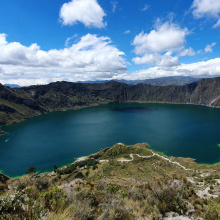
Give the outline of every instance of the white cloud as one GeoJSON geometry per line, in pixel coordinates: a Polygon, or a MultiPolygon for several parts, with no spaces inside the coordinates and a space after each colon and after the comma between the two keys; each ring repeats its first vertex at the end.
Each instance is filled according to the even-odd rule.
{"type": "Polygon", "coordinates": [[[153,65],[159,60],[161,56],[157,53],[148,53],[143,56],[141,57],[136,57],[132,59],[133,62],[138,65],[148,64],[149,65],[153,65]]]}
{"type": "Polygon", "coordinates": [[[7,44],[7,43],[6,39],[7,35],[3,33],[1,33],[0,36],[0,46],[7,44]]]}
{"type": "Polygon", "coordinates": [[[135,45],[135,50],[134,50],[137,55],[141,55],[150,52],[174,51],[179,49],[183,47],[186,35],[187,35],[188,31],[185,27],[185,29],[181,29],[179,26],[172,23],[165,22],[165,23],[156,26],[156,30],[152,30],[149,34],[142,32],[136,36],[133,42],[134,47],[135,45]]]}
{"type": "Polygon", "coordinates": [[[71,0],[73,1],[63,4],[63,5],[60,10],[60,17],[64,25],[73,25],[79,22],[83,23],[86,27],[93,27],[102,28],[106,26],[106,23],[103,22],[103,17],[106,16],[106,15],[103,10],[98,3],[97,0],[71,0]]]}
{"type": "Polygon", "coordinates": [[[197,63],[187,64],[183,64],[176,66],[168,68],[160,67],[154,67],[146,69],[141,70],[136,72],[120,74],[113,77],[115,79],[136,80],[140,80],[152,78],[156,78],[170,76],[184,76],[201,77],[201,76],[205,77],[209,77],[220,76],[220,58],[216,58],[206,61],[199,62],[197,63]]]}
{"type": "Polygon", "coordinates": [[[114,14],[115,13],[118,3],[117,1],[111,1],[112,6],[112,10],[114,14]]]}
{"type": "Polygon", "coordinates": [[[33,83],[47,83],[52,81],[63,80],[73,81],[111,78],[114,75],[126,71],[126,62],[123,57],[124,53],[118,50],[115,46],[111,44],[111,40],[107,37],[98,37],[95,35],[88,34],[82,37],[80,41],[67,48],[58,50],[56,49],[45,51],[41,50],[37,44],[33,44],[28,47],[16,42],[7,43],[5,34],[0,34],[0,66],[5,72],[1,78],[1,82],[5,81],[22,85],[33,83]]]}
{"type": "Polygon", "coordinates": [[[132,31],[128,30],[127,30],[123,33],[126,34],[128,34],[132,31]]]}
{"type": "Polygon", "coordinates": [[[143,7],[142,11],[145,11],[149,9],[150,7],[150,5],[146,4],[145,3],[144,9],[143,7]]]}
{"type": "MultiPolygon", "coordinates": [[[[136,36],[132,44],[135,46],[134,50],[135,54],[140,56],[132,59],[133,62],[138,65],[142,65],[144,64],[151,65],[155,64],[159,66],[169,67],[179,65],[178,56],[171,56],[175,52],[180,51],[184,48],[185,38],[188,33],[188,29],[182,29],[177,25],[172,23],[166,22],[162,24],[157,23],[155,29],[148,34],[143,32],[143,31],[136,36]]],[[[193,51],[185,51],[185,54],[191,52],[193,51]]]]}
{"type": "Polygon", "coordinates": [[[69,47],[70,41],[78,36],[77,35],[77,34],[74,35],[68,38],[67,39],[65,43],[65,47],[69,47]]]}
{"type": "Polygon", "coordinates": [[[171,67],[178,66],[179,64],[178,57],[174,56],[173,58],[172,55],[170,52],[167,52],[166,54],[162,56],[158,64],[157,65],[157,66],[166,67],[171,67]]]}
{"type": "Polygon", "coordinates": [[[195,53],[200,54],[204,51],[200,49],[201,50],[199,50],[195,53]]]}
{"type": "Polygon", "coordinates": [[[213,49],[212,48],[217,44],[215,42],[210,45],[208,44],[204,50],[206,53],[211,52],[209,53],[213,52],[213,49]]]}
{"type": "Polygon", "coordinates": [[[205,17],[206,16],[216,18],[218,19],[218,22],[213,26],[216,27],[220,25],[219,15],[220,17],[220,1],[218,0],[194,0],[192,5],[193,13],[194,17],[199,18],[205,17]]]}
{"type": "Polygon", "coordinates": [[[192,5],[193,11],[193,15],[198,18],[200,18],[207,15],[210,16],[217,17],[219,15],[220,11],[220,1],[218,0],[194,0],[193,4],[192,5]]]}
{"type": "Polygon", "coordinates": [[[213,27],[215,28],[220,26],[220,17],[217,22],[213,27]]]}
{"type": "Polygon", "coordinates": [[[157,66],[170,67],[174,66],[179,65],[178,57],[175,56],[173,57],[171,52],[168,52],[163,55],[161,55],[158,53],[145,54],[144,56],[140,57],[136,57],[132,59],[133,62],[138,65],[143,65],[145,64],[152,65],[156,64],[157,66]]]}
{"type": "Polygon", "coordinates": [[[179,57],[189,56],[193,56],[197,54],[196,53],[190,46],[190,48],[183,50],[179,55],[179,57]]]}

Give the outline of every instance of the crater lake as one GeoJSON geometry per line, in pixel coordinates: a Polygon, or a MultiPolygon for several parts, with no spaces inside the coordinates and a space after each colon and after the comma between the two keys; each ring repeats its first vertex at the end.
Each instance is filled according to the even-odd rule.
{"type": "Polygon", "coordinates": [[[52,171],[55,164],[59,167],[71,163],[78,157],[92,154],[98,151],[102,148],[110,147],[116,143],[121,142],[130,145],[141,142],[147,142],[153,150],[159,151],[169,156],[194,158],[199,163],[211,164],[220,162],[220,109],[211,108],[203,106],[168,104],[150,104],[127,103],[123,104],[116,104],[85,108],[84,109],[61,112],[54,112],[46,115],[42,115],[16,124],[2,127],[0,129],[5,131],[9,134],[0,137],[0,171],[9,176],[13,177],[25,174],[27,170],[30,166],[35,166],[39,172],[52,171]]]}

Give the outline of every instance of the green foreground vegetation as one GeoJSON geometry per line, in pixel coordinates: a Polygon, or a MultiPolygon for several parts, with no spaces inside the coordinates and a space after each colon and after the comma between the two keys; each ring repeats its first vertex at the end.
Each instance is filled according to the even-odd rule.
{"type": "Polygon", "coordinates": [[[220,164],[210,165],[198,165],[193,159],[187,158],[181,158],[167,157],[160,153],[152,151],[146,143],[129,146],[119,143],[110,148],[103,149],[99,152],[90,156],[84,160],[80,160],[70,165],[58,169],[54,164],[54,172],[36,174],[36,167],[30,167],[27,171],[27,175],[21,177],[8,179],[2,174],[0,181],[0,219],[55,219],[59,220],[78,219],[162,219],[169,215],[176,216],[186,216],[190,219],[203,219],[212,220],[220,219],[220,164]]]}

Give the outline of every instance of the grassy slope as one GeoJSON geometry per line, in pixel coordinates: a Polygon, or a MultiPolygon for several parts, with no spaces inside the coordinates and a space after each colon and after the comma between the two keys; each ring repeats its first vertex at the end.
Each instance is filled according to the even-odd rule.
{"type": "Polygon", "coordinates": [[[179,162],[182,165],[191,170],[186,170],[158,156],[156,156],[146,159],[135,156],[133,161],[129,162],[117,162],[121,158],[130,158],[130,154],[137,154],[147,156],[152,155],[153,151],[148,149],[146,144],[139,144],[132,146],[117,144],[110,148],[104,149],[90,157],[90,166],[85,166],[86,162],[83,162],[58,169],[55,173],[44,173],[37,177],[30,175],[12,179],[0,186],[2,197],[9,203],[0,204],[0,212],[4,219],[26,219],[36,219],[45,215],[44,219],[134,219],[157,219],[165,215],[166,212],[172,211],[179,215],[187,215],[189,210],[194,210],[193,215],[195,218],[199,216],[209,220],[220,218],[220,197],[207,199],[201,198],[197,196],[196,192],[211,186],[213,195],[218,195],[220,189],[218,181],[220,180],[220,164],[214,165],[199,165],[195,163],[193,159],[185,158],[177,158],[169,157],[170,160],[179,162]],[[95,166],[95,160],[108,160],[108,162],[100,163],[95,166]],[[13,204],[7,195],[16,195],[13,204]],[[80,166],[86,167],[83,169],[78,167],[80,166]]]}
{"type": "MultiPolygon", "coordinates": [[[[170,158],[193,170],[187,171],[159,157],[145,159],[134,156],[134,161],[127,163],[116,162],[118,158],[130,158],[130,154],[150,155],[153,153],[142,145],[130,147],[116,145],[112,148],[100,152],[95,156],[110,161],[106,163],[102,163],[84,170],[72,166],[58,170],[57,174],[41,174],[39,178],[27,176],[9,180],[6,184],[0,184],[0,193],[3,197],[0,204],[0,211],[3,219],[36,219],[45,214],[47,219],[98,219],[124,219],[145,218],[154,219],[168,211],[173,211],[179,214],[187,214],[188,209],[195,209],[194,216],[201,216],[206,219],[219,219],[220,198],[206,200],[198,197],[195,192],[200,189],[204,189],[209,186],[214,193],[219,193],[219,186],[217,179],[219,180],[220,165],[198,165],[192,159],[170,158]],[[15,195],[13,199],[6,195],[15,195]],[[177,182],[177,187],[172,186],[177,182]],[[58,190],[56,186],[63,189],[58,190]]],[[[113,82],[96,85],[86,84],[88,85],[60,82],[42,86],[36,86],[19,89],[10,89],[0,85],[0,125],[17,122],[37,115],[55,110],[61,110],[72,109],[85,106],[118,102],[135,101],[150,102],[169,102],[203,104],[207,105],[214,99],[213,106],[220,106],[219,98],[215,99],[219,94],[219,78],[205,80],[182,87],[173,86],[163,87],[144,85],[131,86],[113,82]]]]}

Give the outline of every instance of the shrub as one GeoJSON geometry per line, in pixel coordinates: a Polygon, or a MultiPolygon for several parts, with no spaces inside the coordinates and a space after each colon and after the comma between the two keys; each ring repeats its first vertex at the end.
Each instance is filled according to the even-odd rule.
{"type": "Polygon", "coordinates": [[[113,219],[123,219],[130,220],[134,219],[134,216],[125,209],[119,208],[119,207],[114,210],[113,219]]]}
{"type": "Polygon", "coordinates": [[[219,207],[211,206],[209,206],[208,205],[207,210],[205,214],[205,219],[210,220],[216,220],[220,218],[220,212],[219,207]]]}
{"type": "Polygon", "coordinates": [[[167,203],[163,200],[164,201],[160,201],[158,205],[158,207],[159,211],[163,214],[165,214],[166,211],[167,213],[168,209],[169,211],[167,203]]]}
{"type": "Polygon", "coordinates": [[[75,172],[76,166],[76,164],[71,164],[73,165],[69,165],[65,168],[60,170],[57,170],[57,173],[61,175],[66,174],[71,174],[74,170],[75,172]]]}
{"type": "Polygon", "coordinates": [[[58,167],[56,166],[58,165],[54,165],[54,172],[57,172],[58,167]]]}
{"type": "Polygon", "coordinates": [[[107,184],[106,186],[106,182],[100,181],[97,185],[97,189],[100,191],[104,190],[105,188],[106,190],[107,184]]]}
{"type": "Polygon", "coordinates": [[[26,219],[26,213],[24,213],[24,211],[22,207],[23,195],[25,193],[21,192],[19,192],[14,195],[14,196],[9,197],[7,194],[4,198],[0,199],[0,216],[2,216],[1,220],[2,219],[6,219],[7,218],[3,218],[8,214],[18,214],[21,218],[22,219],[26,219]]]}
{"type": "Polygon", "coordinates": [[[209,189],[211,190],[208,190],[209,194],[213,194],[213,190],[209,189]]]}
{"type": "Polygon", "coordinates": [[[17,182],[16,183],[16,187],[18,191],[22,191],[24,189],[30,184],[30,180],[27,179],[29,178],[19,178],[17,182]]]}
{"type": "Polygon", "coordinates": [[[93,165],[92,169],[94,170],[98,168],[96,164],[94,165],[93,165]]]}
{"type": "Polygon", "coordinates": [[[64,207],[65,203],[64,199],[65,197],[62,189],[57,187],[55,187],[51,190],[43,193],[41,193],[40,198],[42,199],[43,205],[46,209],[47,208],[52,211],[56,211],[61,208],[64,207]]]}
{"type": "Polygon", "coordinates": [[[5,185],[0,182],[0,191],[4,190],[5,189],[5,185]]]}
{"type": "Polygon", "coordinates": [[[111,193],[116,193],[119,189],[118,185],[110,183],[108,185],[108,189],[109,189],[111,193]]]}
{"type": "Polygon", "coordinates": [[[31,174],[36,173],[36,168],[33,166],[31,166],[31,168],[30,166],[26,172],[27,174],[31,174]]]}
{"type": "Polygon", "coordinates": [[[128,194],[126,190],[125,189],[121,189],[123,190],[120,190],[120,193],[123,198],[127,197],[128,194]]]}
{"type": "Polygon", "coordinates": [[[47,189],[49,187],[49,183],[47,179],[44,177],[37,179],[37,182],[36,180],[35,184],[38,190],[47,189]]]}

